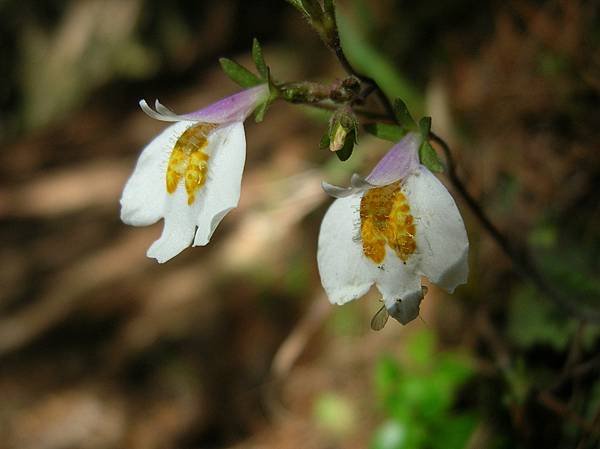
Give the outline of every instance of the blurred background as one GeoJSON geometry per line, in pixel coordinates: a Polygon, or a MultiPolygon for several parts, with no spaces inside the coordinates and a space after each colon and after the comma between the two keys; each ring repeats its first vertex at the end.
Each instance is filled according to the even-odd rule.
{"type": "Polygon", "coordinates": [[[306,79],[329,82],[345,75],[302,18],[285,1],[5,0],[0,1],[0,416],[0,449],[322,448],[598,448],[600,433],[600,329],[597,318],[600,302],[600,2],[579,0],[532,1],[340,1],[340,21],[348,57],[362,70],[375,76],[389,95],[403,97],[416,115],[433,115],[433,129],[450,141],[466,186],[514,245],[527,245],[553,288],[571,304],[571,312],[553,303],[522,278],[459,198],[471,243],[469,282],[450,296],[431,286],[421,308],[421,318],[404,327],[390,320],[383,332],[371,332],[368,322],[379,307],[376,293],[343,307],[330,306],[320,286],[315,257],[319,223],[330,201],[320,190],[320,179],[346,184],[352,171],[367,172],[388,145],[363,134],[351,160],[343,164],[317,146],[327,118],[298,106],[275,103],[260,125],[247,121],[248,154],[240,207],[227,216],[208,247],[189,249],[163,266],[145,257],[146,248],[160,235],[162,224],[134,229],[120,223],[118,197],[142,147],[166,125],[148,118],[137,108],[139,98],[158,99],[179,113],[193,110],[239,89],[219,70],[218,57],[227,56],[248,64],[252,37],[259,37],[274,77],[285,82],[306,79]]]}

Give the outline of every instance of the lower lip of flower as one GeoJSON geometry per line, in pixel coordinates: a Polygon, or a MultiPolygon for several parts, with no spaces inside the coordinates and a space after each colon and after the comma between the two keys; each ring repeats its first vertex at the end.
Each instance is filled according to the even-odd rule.
{"type": "Polygon", "coordinates": [[[173,194],[176,190],[182,178],[183,178],[188,199],[187,201],[188,205],[192,205],[195,200],[197,191],[205,184],[207,176],[209,155],[204,151],[208,144],[208,136],[211,131],[215,129],[217,125],[209,123],[199,123],[192,126],[182,133],[175,144],[170,156],[166,173],[166,189],[169,194],[173,194]]]}
{"type": "Polygon", "coordinates": [[[361,223],[360,230],[363,253],[366,257],[375,263],[380,264],[385,260],[387,244],[405,264],[416,249],[414,218],[411,214],[409,203],[401,188],[400,181],[386,186],[368,190],[361,199],[360,208],[360,217],[361,223]]]}

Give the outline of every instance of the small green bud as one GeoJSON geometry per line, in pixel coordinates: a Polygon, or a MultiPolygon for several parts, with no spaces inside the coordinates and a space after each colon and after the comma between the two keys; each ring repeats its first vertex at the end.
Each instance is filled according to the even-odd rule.
{"type": "Polygon", "coordinates": [[[342,107],[335,112],[331,117],[327,134],[321,141],[321,146],[328,147],[330,151],[335,152],[340,160],[345,161],[351,156],[354,146],[357,142],[358,130],[358,120],[356,116],[349,107],[342,107]]]}

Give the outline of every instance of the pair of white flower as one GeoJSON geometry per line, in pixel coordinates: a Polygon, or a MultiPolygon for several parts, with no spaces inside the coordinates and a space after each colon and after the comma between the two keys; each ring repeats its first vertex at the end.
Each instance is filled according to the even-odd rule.
{"type": "MultiPolygon", "coordinates": [[[[418,154],[421,138],[417,133],[409,133],[386,154],[367,177],[353,176],[350,188],[342,188],[323,183],[324,191],[337,198],[324,216],[319,238],[318,264],[323,286],[331,302],[341,304],[362,297],[374,283],[381,292],[386,312],[404,324],[417,317],[423,294],[421,275],[450,292],[458,285],[466,282],[468,270],[468,240],[461,216],[450,194],[431,172],[419,163],[418,154]]],[[[242,172],[245,160],[245,139],[243,122],[257,107],[267,101],[269,93],[268,85],[260,85],[221,100],[201,110],[185,115],[177,115],[156,101],[154,111],[143,100],[139,104],[148,115],[159,120],[175,122],[147,145],[125,187],[121,200],[121,218],[125,223],[137,226],[151,225],[164,217],[164,228],[161,236],[148,250],[147,255],[162,263],[172,258],[189,246],[202,246],[208,243],[216,227],[226,214],[238,204],[242,172]]]]}

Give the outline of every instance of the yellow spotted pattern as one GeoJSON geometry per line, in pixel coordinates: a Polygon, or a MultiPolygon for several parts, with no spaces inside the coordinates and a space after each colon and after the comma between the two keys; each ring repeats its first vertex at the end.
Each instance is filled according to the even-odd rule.
{"type": "Polygon", "coordinates": [[[175,192],[180,181],[183,178],[188,199],[187,201],[188,205],[193,205],[197,191],[205,184],[207,175],[209,156],[204,151],[208,143],[207,139],[209,134],[216,126],[215,124],[205,123],[199,123],[187,129],[178,139],[171,153],[167,167],[166,178],[166,185],[167,191],[170,195],[175,192]]]}
{"type": "Polygon", "coordinates": [[[362,197],[360,205],[360,214],[361,224],[360,229],[363,252],[367,258],[378,264],[384,262],[387,244],[403,262],[407,261],[410,255],[414,253],[416,249],[415,235],[416,231],[414,221],[406,196],[402,193],[400,181],[387,186],[370,189],[362,197]]]}

